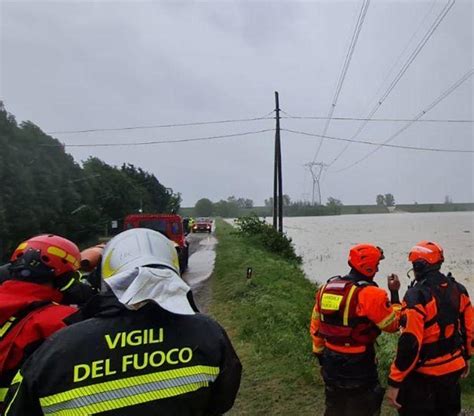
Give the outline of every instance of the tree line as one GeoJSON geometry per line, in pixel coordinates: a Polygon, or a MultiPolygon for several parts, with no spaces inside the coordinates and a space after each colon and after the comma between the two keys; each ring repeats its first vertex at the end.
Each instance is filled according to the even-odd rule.
{"type": "MultiPolygon", "coordinates": [[[[225,200],[221,200],[217,202],[213,202],[207,198],[202,198],[196,202],[194,209],[194,215],[203,217],[214,216],[220,216],[226,218],[237,217],[250,214],[255,214],[261,216],[271,216],[273,212],[273,198],[271,197],[265,200],[265,207],[255,207],[253,200],[246,198],[231,196],[225,200]]],[[[283,197],[283,213],[285,216],[336,215],[340,215],[343,204],[338,198],[329,197],[325,205],[312,204],[306,201],[293,201],[286,193],[283,197]]]]}
{"type": "Polygon", "coordinates": [[[91,157],[81,165],[75,162],[72,156],[66,153],[64,148],[59,141],[46,134],[37,126],[29,121],[17,123],[14,116],[7,112],[2,102],[0,103],[0,259],[5,260],[17,244],[28,237],[41,233],[54,233],[67,237],[80,245],[92,242],[99,236],[110,232],[111,222],[115,221],[119,224],[127,214],[137,212],[175,212],[179,209],[181,201],[180,194],[165,186],[152,174],[130,164],[125,164],[120,167],[111,166],[97,158],[91,157]]]}
{"type": "Polygon", "coordinates": [[[395,205],[395,199],[393,195],[394,194],[388,193],[386,194],[378,194],[376,197],[376,204],[379,206],[394,207],[395,205]]]}

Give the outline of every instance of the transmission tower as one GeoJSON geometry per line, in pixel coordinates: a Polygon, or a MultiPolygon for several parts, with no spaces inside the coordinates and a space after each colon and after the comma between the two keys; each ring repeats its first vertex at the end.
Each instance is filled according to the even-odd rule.
{"type": "Polygon", "coordinates": [[[321,205],[321,199],[322,201],[321,194],[320,182],[321,176],[323,171],[328,165],[321,162],[307,162],[304,166],[308,168],[311,174],[313,183],[312,190],[312,205],[315,205],[315,189],[317,185],[318,204],[321,205]]]}

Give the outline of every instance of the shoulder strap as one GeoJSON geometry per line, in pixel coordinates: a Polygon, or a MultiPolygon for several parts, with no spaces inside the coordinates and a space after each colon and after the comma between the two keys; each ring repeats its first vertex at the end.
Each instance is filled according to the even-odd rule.
{"type": "Polygon", "coordinates": [[[375,282],[371,281],[363,280],[357,280],[359,281],[354,281],[354,284],[357,286],[362,288],[363,287],[371,286],[378,287],[378,286],[375,282]]]}
{"type": "Polygon", "coordinates": [[[8,356],[9,352],[13,346],[13,341],[28,321],[29,316],[40,309],[47,307],[53,304],[51,301],[38,301],[30,304],[15,315],[9,318],[5,324],[0,329],[0,355],[2,358],[0,361],[0,374],[4,373],[5,358],[8,356]],[[7,342],[6,339],[10,334],[12,339],[8,339],[8,343],[2,345],[3,341],[7,342]]]}
{"type": "Polygon", "coordinates": [[[49,301],[37,301],[31,303],[14,315],[11,316],[0,328],[0,343],[4,339],[11,330],[15,327],[25,318],[34,311],[52,303],[49,301]]]}
{"type": "Polygon", "coordinates": [[[335,275],[337,276],[334,276],[328,279],[327,282],[328,283],[334,280],[340,279],[344,279],[345,278],[339,275],[335,275]]]}

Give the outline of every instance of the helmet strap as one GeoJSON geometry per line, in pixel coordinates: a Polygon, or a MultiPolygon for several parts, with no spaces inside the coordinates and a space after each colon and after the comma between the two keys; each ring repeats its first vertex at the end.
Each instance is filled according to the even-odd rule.
{"type": "Polygon", "coordinates": [[[425,278],[428,273],[435,271],[439,271],[441,266],[441,263],[439,263],[432,265],[425,261],[421,260],[419,261],[415,261],[413,264],[413,269],[415,276],[415,280],[421,280],[425,278]]]}

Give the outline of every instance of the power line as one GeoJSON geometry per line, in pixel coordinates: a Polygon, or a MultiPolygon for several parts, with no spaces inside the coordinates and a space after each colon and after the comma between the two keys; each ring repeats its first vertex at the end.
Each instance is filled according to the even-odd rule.
{"type": "Polygon", "coordinates": [[[427,112],[431,111],[434,107],[453,92],[474,74],[474,69],[469,71],[449,88],[445,91],[434,101],[427,107],[415,116],[413,120],[410,121],[387,139],[377,147],[371,151],[361,158],[354,162],[348,166],[341,169],[335,172],[344,171],[360,163],[369,157],[383,146],[392,141],[419,119],[424,116],[427,112]]]}
{"type": "Polygon", "coordinates": [[[423,38],[420,43],[410,56],[408,60],[404,65],[401,70],[397,75],[390,85],[388,89],[384,94],[381,99],[382,103],[387,98],[412,63],[421,51],[433,34],[444,18],[454,5],[456,0],[449,0],[445,7],[435,21],[423,38]]]}
{"type": "Polygon", "coordinates": [[[364,139],[362,140],[357,140],[337,137],[331,136],[323,136],[318,134],[301,131],[282,128],[281,130],[287,132],[306,136],[322,138],[330,140],[341,141],[359,144],[363,144],[367,145],[393,148],[410,150],[421,151],[439,152],[454,153],[474,153],[474,150],[456,149],[436,148],[399,145],[386,144],[372,141],[364,139]]]}
{"type": "Polygon", "coordinates": [[[262,117],[249,118],[237,119],[232,119],[212,121],[192,122],[182,123],[168,124],[146,125],[131,126],[112,128],[103,128],[91,129],[75,130],[53,131],[47,132],[47,134],[75,134],[96,132],[113,131],[119,131],[134,130],[145,129],[166,128],[179,127],[196,126],[205,125],[222,124],[231,123],[248,122],[262,120],[270,120],[274,118],[268,117],[275,111],[273,111],[262,117]]]}
{"type": "MultiPolygon", "coordinates": [[[[449,11],[450,11],[456,0],[449,0],[438,16],[437,16],[432,24],[403,65],[389,86],[379,99],[366,118],[371,119],[396,86],[426,44],[449,11]]],[[[342,155],[350,145],[349,141],[344,147],[329,164],[331,167],[342,155]]],[[[358,129],[351,139],[355,139],[362,131],[369,121],[364,121],[358,129]]]]}
{"type": "MultiPolygon", "coordinates": [[[[357,117],[332,117],[331,120],[338,121],[357,121],[380,122],[405,122],[412,121],[426,123],[474,123],[474,119],[424,119],[416,120],[400,118],[370,118],[372,119],[357,117]]],[[[280,117],[283,119],[294,119],[298,120],[302,119],[317,120],[326,120],[329,118],[325,116],[297,116],[289,115],[286,117],[280,117]]]]}
{"type": "MultiPolygon", "coordinates": [[[[143,146],[165,144],[216,140],[218,139],[239,137],[269,132],[274,131],[273,127],[272,129],[266,129],[232,134],[211,136],[170,140],[172,139],[160,140],[155,140],[143,142],[109,143],[66,144],[41,144],[35,145],[41,147],[109,147],[132,146],[143,146]]],[[[327,139],[331,140],[363,144],[377,146],[395,148],[414,150],[439,152],[462,153],[474,153],[474,150],[451,149],[433,148],[386,144],[367,140],[358,140],[329,136],[323,136],[318,134],[282,128],[281,131],[302,135],[327,139]]]]}
{"type": "MultiPolygon", "coordinates": [[[[192,126],[212,124],[218,124],[244,122],[262,120],[272,120],[273,118],[268,116],[275,112],[273,111],[262,117],[244,119],[226,120],[203,122],[195,122],[175,124],[147,125],[133,126],[114,128],[104,128],[79,130],[61,131],[55,131],[47,132],[47,134],[77,134],[94,132],[115,131],[121,131],[147,129],[160,128],[175,127],[192,126]]],[[[410,119],[392,118],[376,118],[369,119],[357,117],[332,117],[331,120],[338,121],[358,121],[381,122],[404,122],[411,121],[410,119]]],[[[425,119],[421,120],[417,120],[417,122],[450,123],[474,123],[474,119],[425,119]]],[[[328,116],[295,116],[281,110],[280,111],[288,116],[280,118],[284,119],[297,119],[320,120],[327,120],[328,116]]]]}
{"type": "Polygon", "coordinates": [[[394,70],[400,62],[405,53],[408,49],[414,39],[418,34],[422,28],[425,22],[429,16],[432,12],[438,0],[433,0],[431,6],[428,11],[424,16],[419,25],[417,29],[412,35],[407,43],[404,48],[388,71],[375,95],[374,94],[373,98],[368,102],[371,103],[378,97],[381,92],[383,87],[390,76],[394,70]]]}
{"type": "Polygon", "coordinates": [[[64,147],[62,146],[71,147],[109,147],[132,146],[143,146],[163,144],[170,143],[181,143],[185,142],[206,141],[214,140],[218,139],[238,137],[274,131],[274,129],[265,129],[261,130],[238,133],[223,135],[210,136],[193,138],[179,139],[172,140],[170,139],[160,140],[156,140],[141,142],[112,143],[99,143],[77,144],[59,144],[55,145],[45,144],[40,144],[36,146],[44,147],[64,147]]]}
{"type": "MultiPolygon", "coordinates": [[[[352,37],[338,81],[332,102],[329,110],[327,119],[322,135],[326,135],[333,115],[335,110],[340,93],[349,68],[350,63],[363,25],[368,8],[370,4],[370,0],[363,0],[356,24],[353,32],[352,37]]],[[[324,139],[321,139],[313,159],[315,163],[321,149],[324,139]]]]}
{"type": "MultiPolygon", "coordinates": [[[[274,109],[272,110],[268,113],[258,118],[262,119],[266,119],[271,115],[275,113],[277,111],[274,109]]],[[[281,112],[281,109],[280,110],[281,112]]]]}

